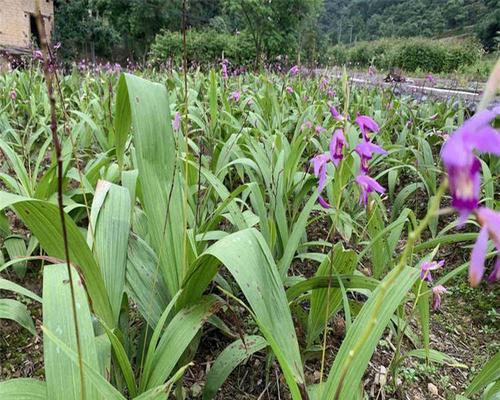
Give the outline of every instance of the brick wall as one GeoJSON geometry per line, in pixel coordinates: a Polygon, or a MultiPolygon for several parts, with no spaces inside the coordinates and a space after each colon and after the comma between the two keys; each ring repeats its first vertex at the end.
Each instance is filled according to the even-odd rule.
{"type": "MultiPolygon", "coordinates": [[[[7,47],[29,48],[31,44],[30,15],[33,15],[35,11],[35,0],[0,0],[0,46],[7,47]]],[[[46,28],[50,38],[50,33],[52,29],[54,16],[53,5],[53,0],[39,0],[42,14],[45,18],[46,28]]]]}

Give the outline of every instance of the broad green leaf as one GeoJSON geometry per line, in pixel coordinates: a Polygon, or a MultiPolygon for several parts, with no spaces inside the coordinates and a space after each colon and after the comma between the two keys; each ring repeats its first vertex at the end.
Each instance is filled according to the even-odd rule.
{"type": "Polygon", "coordinates": [[[237,340],[224,349],[212,365],[207,375],[203,393],[203,400],[209,400],[214,398],[218,390],[227,378],[236,367],[254,353],[261,350],[267,346],[266,340],[260,336],[246,336],[242,342],[242,339],[237,340]]]}
{"type": "MultiPolygon", "coordinates": [[[[57,206],[46,201],[31,199],[3,192],[0,192],[0,210],[11,206],[38,239],[42,248],[51,256],[61,259],[65,259],[64,243],[62,235],[61,223],[59,211],[57,206]]],[[[109,326],[113,326],[114,321],[103,278],[98,266],[79,229],[70,217],[65,214],[65,220],[67,231],[70,261],[79,267],[82,272],[86,288],[92,301],[94,310],[109,326]]]]}
{"type": "Polygon", "coordinates": [[[161,315],[168,303],[167,290],[160,273],[158,257],[145,241],[132,234],[129,239],[128,244],[128,254],[126,276],[126,289],[127,293],[134,301],[137,305],[139,311],[149,325],[153,327],[157,325],[161,315]]]}
{"type": "Polygon", "coordinates": [[[17,284],[6,279],[0,278],[0,290],[5,290],[12,291],[21,295],[28,297],[41,303],[42,299],[37,295],[31,291],[17,284]]]}
{"type": "Polygon", "coordinates": [[[115,119],[116,141],[118,160],[122,159],[128,132],[132,129],[144,209],[147,216],[152,246],[159,258],[160,268],[168,290],[167,294],[170,299],[179,289],[186,269],[185,245],[187,240],[185,225],[184,208],[185,200],[182,193],[182,183],[176,161],[176,148],[171,123],[169,97],[165,86],[128,74],[123,74],[118,85],[117,103],[115,119]]]}
{"type": "Polygon", "coordinates": [[[500,379],[500,352],[499,352],[489,360],[481,370],[474,378],[467,388],[463,395],[470,396],[478,392],[492,382],[500,379]]]}
{"type": "Polygon", "coordinates": [[[0,319],[8,319],[12,320],[16,322],[28,330],[31,334],[35,335],[36,333],[34,324],[30,314],[26,306],[22,303],[16,300],[10,299],[0,299],[0,319]]]}
{"type": "Polygon", "coordinates": [[[88,232],[89,247],[93,249],[94,256],[98,263],[103,276],[106,288],[116,322],[118,319],[125,282],[128,243],[130,228],[131,209],[129,192],[124,188],[105,181],[98,181],[90,216],[91,228],[88,232]]]}
{"type": "Polygon", "coordinates": [[[301,357],[293,323],[282,281],[269,249],[261,234],[254,229],[247,229],[232,234],[222,239],[206,250],[193,266],[184,285],[184,291],[179,301],[179,305],[187,304],[200,296],[214,277],[221,263],[227,268],[237,282],[246,298],[255,317],[256,322],[273,351],[280,364],[294,399],[301,399],[300,391],[305,389],[305,383],[301,357]]]}
{"type": "MultiPolygon", "coordinates": [[[[47,384],[47,395],[49,399],[74,400],[80,400],[82,388],[78,363],[72,361],[59,345],[55,343],[52,337],[45,335],[48,330],[54,337],[74,352],[77,352],[77,345],[69,280],[66,265],[57,264],[44,266],[43,283],[43,319],[46,330],[44,334],[44,357],[45,373],[47,384]]],[[[99,372],[99,366],[91,317],[85,291],[76,270],[72,266],[72,273],[76,311],[80,339],[82,359],[93,369],[99,372]]],[[[84,371],[85,394],[88,398],[97,399],[104,399],[95,388],[84,371]]]]}
{"type": "MultiPolygon", "coordinates": [[[[99,370],[91,366],[87,360],[83,360],[83,367],[86,379],[85,385],[91,387],[95,395],[88,392],[87,391],[84,398],[91,399],[121,400],[125,400],[125,399],[112,384],[107,381],[98,371],[99,370]]],[[[58,338],[57,334],[48,329],[46,326],[42,326],[44,337],[48,339],[56,349],[59,349],[60,354],[64,353],[74,366],[77,368],[79,367],[78,355],[74,350],[67,346],[67,344],[58,338]]],[[[72,399],[72,397],[66,397],[66,399],[72,399]]],[[[81,400],[81,396],[77,398],[81,400]]],[[[51,399],[55,397],[47,397],[51,399]]],[[[64,390],[62,387],[60,391],[64,390]]]]}
{"type": "Polygon", "coordinates": [[[3,400],[48,400],[46,386],[45,382],[29,378],[18,378],[0,382],[0,398],[3,400]]]}
{"type": "MultiPolygon", "coordinates": [[[[16,235],[12,235],[5,239],[4,245],[11,260],[16,258],[23,257],[27,256],[27,250],[25,241],[23,237],[16,235]]],[[[14,269],[16,273],[20,278],[24,278],[26,273],[27,265],[26,261],[15,264],[14,269]]]]}
{"type": "Polygon", "coordinates": [[[309,314],[307,332],[307,342],[308,346],[312,345],[314,341],[320,334],[324,328],[325,324],[325,318],[329,321],[334,314],[340,309],[342,302],[342,292],[344,289],[339,283],[339,275],[344,274],[352,274],[356,266],[357,257],[353,250],[346,251],[339,242],[321,264],[316,272],[315,277],[327,277],[333,282],[337,281],[336,287],[313,290],[311,297],[310,310],[309,314]]]}
{"type": "Polygon", "coordinates": [[[220,301],[214,296],[208,296],[202,298],[197,304],[180,310],[168,325],[162,335],[154,355],[150,371],[144,371],[143,380],[141,383],[141,391],[154,388],[166,382],[171,374],[180,358],[198,331],[203,325],[210,315],[217,311],[220,306],[220,301]]]}

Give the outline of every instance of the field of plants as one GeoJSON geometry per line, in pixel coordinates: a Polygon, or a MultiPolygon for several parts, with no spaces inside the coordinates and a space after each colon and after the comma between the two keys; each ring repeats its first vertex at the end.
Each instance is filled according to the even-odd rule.
{"type": "Polygon", "coordinates": [[[116,67],[77,70],[64,74],[42,64],[0,75],[0,400],[39,399],[291,399],[295,400],[414,399],[499,399],[500,387],[500,354],[498,350],[500,260],[496,255],[500,247],[500,136],[497,118],[500,108],[491,102],[499,80],[493,76],[476,111],[456,99],[427,101],[393,93],[393,89],[351,87],[346,71],[341,78],[315,74],[296,66],[282,73],[245,73],[230,77],[224,61],[219,69],[189,72],[146,70],[127,73],[116,67]]]}

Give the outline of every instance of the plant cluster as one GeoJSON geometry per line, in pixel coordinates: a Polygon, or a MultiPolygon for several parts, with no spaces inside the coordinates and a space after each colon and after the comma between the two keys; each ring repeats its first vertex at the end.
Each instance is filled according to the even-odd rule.
{"type": "MultiPolygon", "coordinates": [[[[0,76],[0,149],[3,157],[0,198],[0,224],[3,248],[0,289],[43,304],[44,380],[16,379],[0,382],[0,399],[165,399],[171,394],[183,399],[182,380],[209,331],[217,330],[232,341],[212,364],[204,382],[202,398],[213,399],[232,371],[254,353],[265,354],[269,365],[278,362],[291,399],[356,399],[364,397],[363,376],[386,329],[395,337],[387,372],[394,387],[404,361],[410,358],[467,369],[458,360],[431,347],[430,315],[446,305],[446,282],[469,271],[470,283],[479,290],[490,290],[482,279],[487,271],[491,283],[499,278],[499,261],[494,262],[499,246],[498,186],[500,134],[495,126],[499,108],[487,108],[471,117],[468,110],[453,101],[423,102],[379,88],[351,88],[346,72],[341,79],[304,73],[296,65],[284,74],[243,74],[230,78],[224,61],[218,70],[185,74],[143,71],[135,75],[109,70],[77,72],[61,76],[45,68],[45,79],[36,67],[0,76]],[[470,261],[445,270],[439,251],[451,244],[467,248],[474,243],[470,261]],[[43,292],[40,296],[22,285],[26,269],[42,267],[43,292]],[[340,347],[332,354],[327,342],[334,318],[340,318],[345,326],[340,347]],[[314,359],[320,363],[320,380],[312,384],[306,380],[305,367],[314,359]],[[240,309],[250,324],[234,323],[234,309],[240,309]],[[314,234],[316,225],[326,223],[325,233],[314,234]],[[301,270],[305,264],[314,266],[312,272],[301,270]],[[449,218],[454,209],[459,212],[459,219],[449,218]]],[[[498,389],[499,353],[476,374],[459,399],[471,398],[478,393],[492,399],[498,389]]],[[[13,320],[36,335],[29,308],[19,299],[4,296],[0,300],[0,317],[13,320]]]]}

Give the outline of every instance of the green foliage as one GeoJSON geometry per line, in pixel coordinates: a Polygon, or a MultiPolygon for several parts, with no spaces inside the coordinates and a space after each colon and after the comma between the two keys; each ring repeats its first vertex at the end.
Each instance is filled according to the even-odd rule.
{"type": "Polygon", "coordinates": [[[399,67],[409,72],[422,71],[438,73],[443,72],[454,72],[464,67],[473,65],[480,60],[482,53],[481,47],[474,41],[467,40],[463,41],[433,40],[422,38],[412,38],[410,39],[384,39],[372,42],[359,42],[350,47],[340,46],[335,46],[329,50],[329,58],[336,64],[348,64],[356,66],[365,66],[374,65],[378,68],[387,69],[394,67],[399,67]]]}
{"type": "MultiPolygon", "coordinates": [[[[255,60],[256,54],[253,42],[249,34],[245,33],[238,34],[224,33],[218,32],[213,29],[205,29],[203,30],[190,30],[187,35],[187,53],[188,61],[205,66],[209,66],[220,61],[223,57],[226,58],[236,65],[249,65],[255,60]]],[[[184,54],[183,50],[182,37],[181,32],[164,31],[157,35],[154,42],[151,47],[151,51],[150,58],[153,63],[164,63],[169,60],[173,61],[178,65],[182,64],[184,54]]]]}

